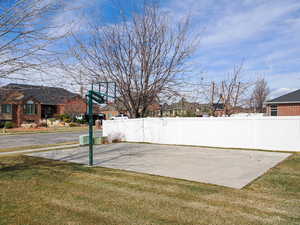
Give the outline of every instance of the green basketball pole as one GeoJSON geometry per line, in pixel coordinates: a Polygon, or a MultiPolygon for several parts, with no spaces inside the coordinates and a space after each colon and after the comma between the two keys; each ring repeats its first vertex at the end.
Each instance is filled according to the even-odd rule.
{"type": "Polygon", "coordinates": [[[93,115],[93,101],[94,101],[99,104],[107,103],[108,102],[108,98],[112,98],[115,99],[116,97],[116,86],[115,82],[99,82],[99,91],[94,91],[94,84],[92,84],[92,89],[88,91],[87,98],[88,98],[87,102],[88,106],[88,114],[89,120],[88,118],[89,130],[89,166],[93,166],[93,122],[94,124],[93,115]],[[109,85],[110,83],[114,85],[114,96],[112,96],[108,95],[108,91],[109,85]],[[106,84],[106,93],[101,93],[101,84],[106,84]]]}

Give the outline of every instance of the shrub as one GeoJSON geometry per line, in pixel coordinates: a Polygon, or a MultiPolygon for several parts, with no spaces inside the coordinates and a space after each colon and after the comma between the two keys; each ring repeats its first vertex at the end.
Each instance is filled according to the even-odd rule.
{"type": "Polygon", "coordinates": [[[45,121],[43,121],[39,123],[39,127],[47,127],[47,122],[45,121]]]}
{"type": "Polygon", "coordinates": [[[53,117],[54,118],[57,120],[61,120],[61,115],[59,114],[54,114],[53,117]]]}
{"type": "Polygon", "coordinates": [[[60,120],[67,123],[70,123],[72,118],[71,117],[70,115],[66,114],[61,114],[60,116],[60,120]]]}
{"type": "Polygon", "coordinates": [[[66,123],[71,123],[73,121],[70,119],[66,118],[62,121],[66,123]]]}
{"type": "Polygon", "coordinates": [[[81,124],[88,123],[88,118],[86,116],[82,116],[82,118],[80,119],[76,119],[76,122],[81,124]]]}
{"type": "Polygon", "coordinates": [[[15,124],[14,123],[10,121],[6,121],[4,125],[4,128],[8,129],[16,127],[15,126],[15,124]]]}
{"type": "Polygon", "coordinates": [[[121,141],[121,139],[119,138],[114,138],[112,141],[112,143],[120,143],[121,141]]]}
{"type": "Polygon", "coordinates": [[[101,139],[101,144],[108,144],[108,137],[106,136],[102,136],[101,139]]]}
{"type": "Polygon", "coordinates": [[[77,127],[79,125],[77,123],[71,122],[70,124],[69,122],[69,127],[77,127]]]}

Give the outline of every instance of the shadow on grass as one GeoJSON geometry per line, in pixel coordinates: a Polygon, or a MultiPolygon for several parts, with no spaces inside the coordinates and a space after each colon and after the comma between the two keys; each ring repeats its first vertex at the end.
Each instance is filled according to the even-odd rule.
{"type": "Polygon", "coordinates": [[[39,169],[37,170],[46,169],[50,169],[58,168],[63,170],[66,172],[82,171],[83,172],[92,172],[91,168],[85,167],[81,165],[73,163],[71,163],[60,161],[46,159],[28,156],[25,156],[21,155],[23,156],[5,157],[1,158],[0,161],[0,174],[2,174],[6,172],[16,172],[21,171],[39,169]]]}

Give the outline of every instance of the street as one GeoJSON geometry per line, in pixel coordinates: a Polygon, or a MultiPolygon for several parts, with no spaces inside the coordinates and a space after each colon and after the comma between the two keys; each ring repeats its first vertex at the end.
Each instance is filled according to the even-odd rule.
{"type": "MultiPolygon", "coordinates": [[[[46,133],[29,134],[17,135],[6,135],[0,136],[0,149],[3,148],[9,148],[26,146],[41,145],[55,144],[67,142],[71,142],[78,141],[79,136],[85,134],[87,134],[87,131],[81,131],[77,132],[68,132],[46,133]]],[[[100,135],[102,131],[97,131],[97,135],[98,133],[100,135]]]]}

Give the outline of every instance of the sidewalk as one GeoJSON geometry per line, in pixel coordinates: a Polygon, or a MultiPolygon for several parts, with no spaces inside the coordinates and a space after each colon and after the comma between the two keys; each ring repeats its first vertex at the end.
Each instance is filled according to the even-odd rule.
{"type": "Polygon", "coordinates": [[[0,156],[14,154],[26,153],[33,152],[43,151],[54,150],[69,148],[75,148],[81,146],[78,144],[73,144],[71,145],[65,145],[50,147],[41,148],[33,149],[23,150],[7,152],[2,152],[1,151],[0,156]]]}

